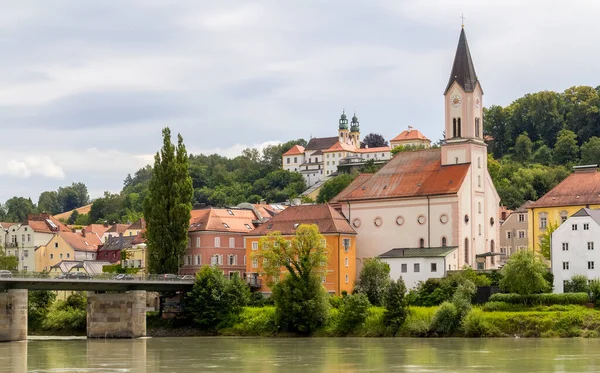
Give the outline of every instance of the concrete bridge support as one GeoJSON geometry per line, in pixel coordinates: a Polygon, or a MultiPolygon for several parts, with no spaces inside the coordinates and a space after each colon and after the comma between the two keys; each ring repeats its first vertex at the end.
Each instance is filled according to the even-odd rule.
{"type": "Polygon", "coordinates": [[[17,290],[8,290],[5,292],[0,292],[0,342],[27,340],[28,311],[28,290],[15,289],[17,290]]]}
{"type": "Polygon", "coordinates": [[[87,315],[87,338],[136,338],[146,336],[146,291],[142,290],[137,290],[124,293],[102,293],[88,292],[87,315]]]}

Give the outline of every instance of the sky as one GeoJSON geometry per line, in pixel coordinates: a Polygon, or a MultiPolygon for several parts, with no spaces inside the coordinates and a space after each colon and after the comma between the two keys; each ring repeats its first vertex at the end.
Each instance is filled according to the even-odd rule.
{"type": "Polygon", "coordinates": [[[216,153],[234,157],[247,147],[259,147],[298,138],[337,136],[338,118],[343,109],[359,117],[362,136],[375,131],[389,140],[411,125],[436,142],[441,137],[443,124],[443,90],[447,84],[464,14],[465,29],[475,67],[484,92],[483,105],[506,105],[525,94],[545,90],[562,91],[573,85],[600,85],[600,72],[597,22],[600,12],[600,1],[506,0],[439,0],[417,1],[389,0],[216,0],[117,0],[95,1],[67,0],[0,0],[0,203],[13,196],[31,197],[36,204],[40,192],[83,181],[94,198],[106,191],[119,192],[126,175],[151,162],[161,143],[161,129],[166,126],[183,137],[189,153],[216,153]]]}

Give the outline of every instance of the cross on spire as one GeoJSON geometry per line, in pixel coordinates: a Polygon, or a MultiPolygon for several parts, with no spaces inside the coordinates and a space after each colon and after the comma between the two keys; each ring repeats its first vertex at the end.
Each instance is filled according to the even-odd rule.
{"type": "Polygon", "coordinates": [[[465,18],[463,13],[461,13],[461,18],[460,16],[461,20],[461,27],[464,28],[464,20],[467,18],[465,18]]]}

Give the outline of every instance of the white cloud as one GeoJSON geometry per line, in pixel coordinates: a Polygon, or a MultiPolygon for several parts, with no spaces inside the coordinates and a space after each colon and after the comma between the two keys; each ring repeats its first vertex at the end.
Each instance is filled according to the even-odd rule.
{"type": "Polygon", "coordinates": [[[22,156],[5,154],[0,158],[3,158],[4,162],[0,163],[0,175],[9,177],[24,178],[28,178],[34,175],[39,175],[56,179],[63,179],[65,174],[62,168],[54,162],[52,158],[46,155],[30,155],[22,156]]]}
{"type": "Polygon", "coordinates": [[[187,151],[193,154],[217,154],[231,158],[241,155],[243,150],[249,148],[256,148],[260,153],[267,146],[282,144],[280,141],[267,141],[262,143],[249,145],[245,144],[235,144],[229,147],[220,148],[222,147],[202,149],[192,149],[187,151]]]}

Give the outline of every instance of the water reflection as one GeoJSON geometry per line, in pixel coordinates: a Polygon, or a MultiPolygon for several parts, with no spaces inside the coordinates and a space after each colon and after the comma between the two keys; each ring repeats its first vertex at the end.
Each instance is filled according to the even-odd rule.
{"type": "Polygon", "coordinates": [[[33,340],[0,344],[0,372],[138,372],[145,373],[182,372],[225,372],[236,371],[258,373],[285,372],[358,372],[373,371],[416,372],[432,371],[445,372],[587,372],[600,371],[600,358],[596,353],[600,345],[599,340],[571,339],[452,339],[304,338],[275,339],[257,338],[158,338],[130,340],[33,340]]]}

